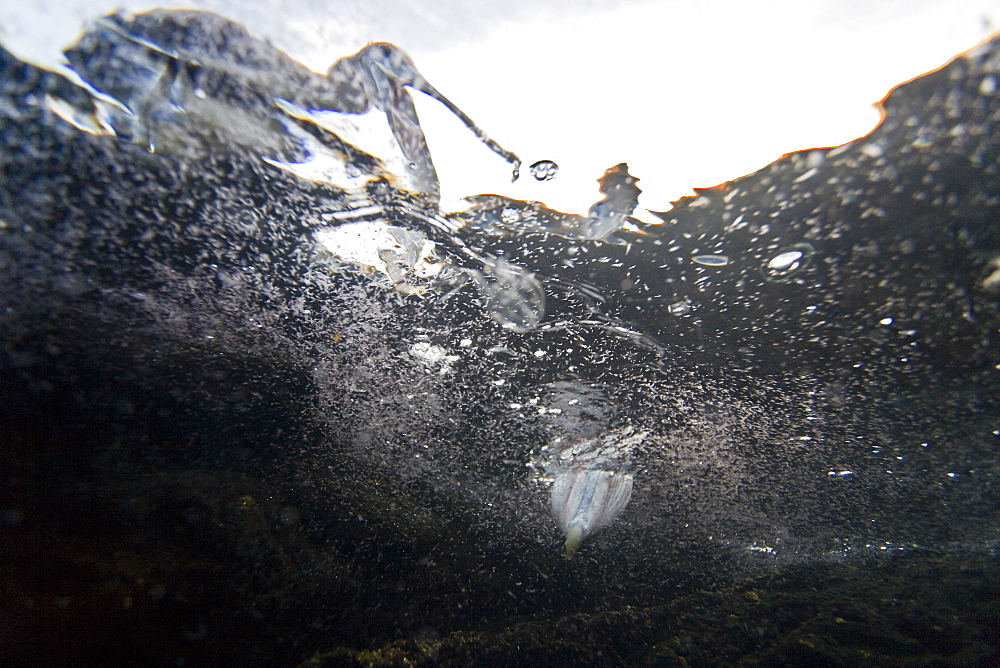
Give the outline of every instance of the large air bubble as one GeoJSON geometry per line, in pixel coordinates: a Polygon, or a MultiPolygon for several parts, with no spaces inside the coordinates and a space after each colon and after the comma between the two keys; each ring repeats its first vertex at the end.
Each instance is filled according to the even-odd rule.
{"type": "Polygon", "coordinates": [[[815,252],[814,247],[807,243],[799,243],[779,250],[769,255],[759,268],[763,277],[770,282],[783,282],[791,279],[808,267],[815,252]]]}

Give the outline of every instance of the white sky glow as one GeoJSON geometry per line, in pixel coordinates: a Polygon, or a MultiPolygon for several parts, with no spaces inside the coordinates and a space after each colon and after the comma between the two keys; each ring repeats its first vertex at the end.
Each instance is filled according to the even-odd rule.
{"type": "MultiPolygon", "coordinates": [[[[862,23],[826,23],[826,3],[781,2],[737,3],[716,1],[693,3],[644,3],[561,20],[556,32],[547,16],[530,23],[501,27],[487,40],[441,51],[418,60],[422,72],[504,146],[519,153],[527,164],[543,158],[555,160],[562,168],[556,180],[538,184],[527,174],[500,194],[543,201],[553,208],[581,214],[600,197],[595,181],[607,167],[626,161],[645,192],[639,206],[660,211],[695,187],[711,186],[755,171],[788,152],[818,146],[838,145],[868,133],[880,120],[876,104],[893,86],[935,68],[989,35],[984,4],[956,13],[956,4],[940,3],[915,14],[862,23]]],[[[427,99],[418,105],[447,198],[502,184],[506,166],[487,151],[471,145],[474,140],[427,99]],[[478,179],[490,173],[487,185],[478,179]]]]}

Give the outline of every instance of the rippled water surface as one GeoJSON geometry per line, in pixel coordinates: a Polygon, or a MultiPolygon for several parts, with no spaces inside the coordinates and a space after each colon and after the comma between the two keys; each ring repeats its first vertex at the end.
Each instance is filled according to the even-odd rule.
{"type": "MultiPolygon", "coordinates": [[[[976,601],[994,591],[1000,401],[999,46],[991,41],[892,91],[876,131],[847,145],[792,153],[759,171],[681,199],[654,224],[634,218],[643,178],[623,162],[595,175],[594,204],[573,213],[489,193],[469,193],[464,210],[442,211],[432,148],[413,109],[412,96],[430,95],[517,173],[521,160],[461,111],[460,91],[438,91],[398,47],[375,44],[316,75],[222,16],[158,11],[104,18],[65,53],[86,88],[4,52],[0,80],[0,340],[5,449],[2,499],[11,566],[3,596],[20,620],[0,637],[27,660],[134,659],[133,636],[167,660],[297,663],[539,661],[583,662],[864,660],[865,656],[986,660],[990,626],[976,601]],[[900,595],[893,582],[956,578],[954,606],[968,616],[917,631],[838,586],[873,574],[912,616],[927,619],[925,594],[900,595]],[[864,648],[824,628],[815,631],[809,656],[774,592],[809,582],[828,583],[812,617],[865,626],[885,613],[884,635],[864,648]],[[386,154],[364,152],[347,121],[364,112],[384,115],[386,154]],[[93,635],[49,644],[50,629],[87,618],[93,635]],[[710,591],[760,603],[760,610],[685,598],[710,591]],[[714,611],[703,638],[689,614],[698,604],[714,611]],[[718,630],[736,614],[744,626],[718,630]]],[[[540,161],[520,171],[539,181],[562,178],[554,161],[540,161]]]]}

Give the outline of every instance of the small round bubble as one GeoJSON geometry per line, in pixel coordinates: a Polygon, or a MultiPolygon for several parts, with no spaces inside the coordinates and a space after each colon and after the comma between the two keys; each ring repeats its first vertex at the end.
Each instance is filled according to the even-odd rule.
{"type": "Polygon", "coordinates": [[[518,222],[520,219],[520,215],[518,211],[513,208],[508,207],[503,209],[500,215],[501,220],[505,223],[510,224],[518,222]]]}
{"type": "Polygon", "coordinates": [[[539,181],[550,181],[558,174],[559,168],[557,164],[550,160],[540,160],[530,166],[530,170],[533,177],[539,181]]]}
{"type": "Polygon", "coordinates": [[[767,257],[760,269],[762,276],[767,280],[773,282],[780,282],[788,280],[808,266],[815,251],[809,243],[801,243],[781,249],[767,257]]]}

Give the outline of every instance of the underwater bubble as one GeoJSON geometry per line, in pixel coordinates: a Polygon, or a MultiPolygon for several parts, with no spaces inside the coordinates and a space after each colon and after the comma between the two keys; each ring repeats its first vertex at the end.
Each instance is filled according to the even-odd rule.
{"type": "Polygon", "coordinates": [[[480,294],[484,298],[486,310],[491,318],[506,328],[520,333],[524,333],[534,329],[539,325],[545,314],[545,293],[539,281],[522,267],[498,258],[485,264],[482,271],[470,269],[466,270],[473,279],[480,294]]]}
{"type": "Polygon", "coordinates": [[[559,168],[557,164],[550,160],[540,160],[530,166],[530,170],[533,177],[539,181],[550,181],[558,174],[559,168]]]}
{"type": "Polygon", "coordinates": [[[703,255],[693,256],[692,261],[700,265],[715,267],[724,266],[729,263],[729,257],[724,255],[714,254],[707,254],[703,255]]]}
{"type": "Polygon", "coordinates": [[[815,250],[809,243],[800,243],[780,250],[763,263],[761,267],[761,274],[767,280],[773,282],[781,282],[787,280],[809,265],[815,250]]]}
{"type": "Polygon", "coordinates": [[[295,506],[284,506],[278,510],[278,518],[281,523],[285,525],[295,525],[300,521],[301,515],[300,511],[295,506]]]}
{"type": "Polygon", "coordinates": [[[769,269],[782,269],[789,268],[803,256],[802,251],[792,251],[790,252],[783,253],[769,261],[768,266],[769,269]]]}
{"type": "Polygon", "coordinates": [[[520,214],[517,209],[509,207],[505,207],[502,211],[500,215],[501,220],[505,223],[510,224],[517,223],[520,219],[520,214]]]}
{"type": "Polygon", "coordinates": [[[691,302],[687,300],[681,300],[668,306],[668,311],[671,315],[678,316],[683,316],[689,314],[693,309],[691,302]]]}

